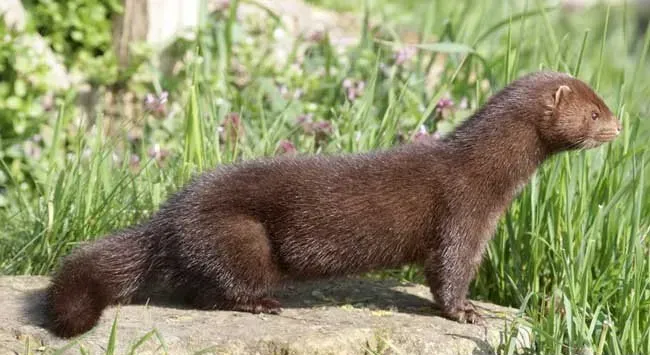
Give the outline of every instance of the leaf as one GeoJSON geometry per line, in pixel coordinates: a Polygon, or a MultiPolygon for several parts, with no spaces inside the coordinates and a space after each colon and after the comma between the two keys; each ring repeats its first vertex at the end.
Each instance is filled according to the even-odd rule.
{"type": "Polygon", "coordinates": [[[72,39],[73,39],[80,42],[83,40],[83,34],[81,31],[75,30],[76,31],[72,31],[71,34],[72,39]]]}
{"type": "Polygon", "coordinates": [[[517,21],[525,19],[529,17],[533,17],[541,14],[545,11],[550,11],[556,9],[556,6],[550,6],[542,9],[527,11],[516,14],[509,17],[497,23],[491,27],[481,34],[475,42],[475,44],[478,44],[493,33],[499,30],[499,29],[517,21]]]}
{"type": "MultiPolygon", "coordinates": [[[[408,45],[423,50],[434,52],[447,53],[456,53],[461,54],[476,53],[473,48],[465,44],[453,42],[438,42],[434,43],[410,44],[408,45]]],[[[402,47],[405,45],[399,43],[382,40],[376,40],[377,42],[392,46],[393,47],[402,47]]]]}
{"type": "Polygon", "coordinates": [[[18,97],[22,97],[26,96],[27,92],[27,85],[25,81],[20,79],[17,79],[14,83],[14,94],[18,97]]]}
{"type": "Polygon", "coordinates": [[[434,52],[447,53],[456,53],[461,54],[476,53],[474,49],[466,44],[451,42],[437,42],[439,43],[421,44],[417,44],[413,47],[434,52]]]}
{"type": "Polygon", "coordinates": [[[22,101],[19,97],[15,96],[10,96],[6,101],[6,106],[8,109],[17,110],[22,106],[22,101]]]}

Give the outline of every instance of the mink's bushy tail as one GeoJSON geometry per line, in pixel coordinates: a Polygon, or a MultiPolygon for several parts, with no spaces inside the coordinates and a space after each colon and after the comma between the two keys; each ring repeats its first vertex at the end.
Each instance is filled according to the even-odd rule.
{"type": "Polygon", "coordinates": [[[58,336],[68,338],[84,333],[94,327],[102,314],[103,309],[112,304],[121,303],[128,303],[129,299],[143,284],[151,264],[151,250],[147,246],[146,237],[141,230],[126,230],[114,235],[100,239],[84,247],[80,248],[67,257],[54,277],[47,293],[46,308],[50,330],[58,336]]]}

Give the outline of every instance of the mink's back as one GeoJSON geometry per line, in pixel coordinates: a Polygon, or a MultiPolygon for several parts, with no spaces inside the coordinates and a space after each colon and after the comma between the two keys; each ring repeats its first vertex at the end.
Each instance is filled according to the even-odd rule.
{"type": "Polygon", "coordinates": [[[428,243],[435,243],[435,226],[448,210],[441,179],[449,174],[444,149],[421,145],[410,145],[391,150],[372,153],[340,156],[313,156],[287,159],[283,158],[250,161],[237,165],[224,167],[202,175],[170,199],[151,222],[158,227],[172,229],[172,232],[159,233],[168,245],[157,249],[166,251],[175,250],[175,258],[201,257],[205,253],[194,249],[201,238],[210,239],[211,244],[221,245],[225,248],[236,242],[230,233],[220,233],[228,221],[237,218],[248,218],[258,221],[264,228],[268,244],[281,270],[293,278],[339,275],[412,262],[422,261],[428,243]],[[161,221],[162,227],[154,221],[161,221]]]}

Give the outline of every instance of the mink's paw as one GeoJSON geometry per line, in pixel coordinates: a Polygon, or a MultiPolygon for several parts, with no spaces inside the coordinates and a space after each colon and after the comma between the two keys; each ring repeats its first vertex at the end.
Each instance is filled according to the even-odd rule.
{"type": "Polygon", "coordinates": [[[268,298],[263,298],[258,301],[257,309],[259,309],[261,313],[276,314],[276,315],[281,313],[282,311],[282,304],[277,300],[276,299],[267,297],[268,298]]]}
{"type": "Polygon", "coordinates": [[[264,297],[266,298],[262,298],[244,303],[235,304],[228,308],[235,311],[247,312],[257,314],[261,313],[274,314],[276,315],[281,313],[282,307],[281,303],[275,299],[268,297],[264,297]]]}
{"type": "Polygon", "coordinates": [[[444,316],[449,319],[454,320],[460,323],[467,323],[481,325],[485,325],[485,320],[470,301],[464,300],[462,305],[453,309],[449,311],[444,311],[444,316]]]}

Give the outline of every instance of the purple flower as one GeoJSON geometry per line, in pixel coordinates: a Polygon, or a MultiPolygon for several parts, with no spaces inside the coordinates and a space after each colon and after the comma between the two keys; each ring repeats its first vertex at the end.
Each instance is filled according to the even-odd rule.
{"type": "Polygon", "coordinates": [[[333,127],[330,121],[313,121],[313,114],[300,115],[296,120],[296,123],[301,126],[304,133],[315,136],[316,143],[319,144],[326,141],[329,136],[333,133],[333,127]]]}
{"type": "Polygon", "coordinates": [[[313,122],[313,115],[311,114],[305,114],[298,116],[296,119],[296,123],[302,127],[303,131],[308,132],[312,131],[311,130],[311,126],[313,122]]]}
{"type": "Polygon", "coordinates": [[[396,65],[401,66],[403,65],[409,60],[416,54],[416,49],[412,46],[405,46],[407,47],[400,48],[394,55],[394,60],[396,65]]]}
{"type": "Polygon", "coordinates": [[[294,144],[290,141],[285,139],[285,140],[280,141],[276,150],[276,154],[285,155],[293,155],[297,154],[297,150],[294,144]]]}
{"type": "Polygon", "coordinates": [[[307,114],[305,115],[301,115],[296,119],[296,123],[300,125],[306,134],[323,134],[328,135],[332,133],[333,129],[331,123],[327,121],[321,121],[313,122],[313,114],[307,114]]]}
{"type": "Polygon", "coordinates": [[[454,106],[454,101],[449,98],[443,98],[439,100],[439,101],[436,105],[435,109],[436,115],[440,118],[444,119],[448,117],[453,111],[455,107],[454,106]]]}
{"type": "Polygon", "coordinates": [[[151,93],[147,94],[144,99],[144,108],[146,111],[154,113],[155,115],[162,116],[166,113],[166,105],[168,101],[168,92],[164,91],[159,95],[157,96],[151,93]]]}
{"type": "Polygon", "coordinates": [[[230,112],[232,113],[227,114],[222,124],[220,125],[218,130],[222,141],[236,141],[240,138],[245,134],[243,123],[239,114],[235,112],[230,112]]]}
{"type": "Polygon", "coordinates": [[[151,107],[155,104],[156,100],[155,96],[153,94],[149,93],[145,95],[144,102],[145,108],[147,108],[151,107]]]}
{"type": "Polygon", "coordinates": [[[451,99],[447,98],[442,98],[437,104],[435,109],[440,111],[447,108],[453,107],[454,103],[451,99]]]}
{"type": "Polygon", "coordinates": [[[319,133],[328,135],[332,133],[333,132],[333,128],[330,122],[326,121],[321,121],[313,123],[312,128],[315,133],[319,134],[319,133]]]}
{"type": "Polygon", "coordinates": [[[133,170],[138,170],[138,169],[140,166],[140,158],[138,155],[134,154],[132,154],[129,161],[129,167],[133,170]]]}
{"type": "Polygon", "coordinates": [[[412,141],[416,142],[420,142],[428,137],[429,137],[429,133],[424,125],[421,125],[420,127],[415,133],[412,138],[412,141]]]}
{"type": "Polygon", "coordinates": [[[346,93],[347,98],[352,101],[359,97],[363,94],[365,87],[365,81],[359,81],[355,82],[350,79],[345,79],[342,84],[343,87],[346,93]]]}
{"type": "Polygon", "coordinates": [[[307,37],[308,40],[312,42],[318,43],[322,42],[325,38],[326,33],[322,30],[317,30],[319,29],[311,31],[311,32],[307,37]]]}
{"type": "Polygon", "coordinates": [[[441,138],[439,132],[429,133],[424,125],[422,125],[415,133],[412,137],[412,141],[416,143],[424,143],[433,141],[438,140],[441,138]]]}
{"type": "Polygon", "coordinates": [[[159,144],[156,144],[148,150],[148,153],[149,157],[153,158],[159,163],[164,162],[165,160],[169,155],[169,151],[163,148],[161,148],[159,144]]]}

